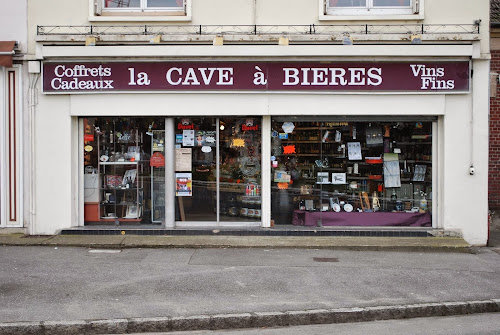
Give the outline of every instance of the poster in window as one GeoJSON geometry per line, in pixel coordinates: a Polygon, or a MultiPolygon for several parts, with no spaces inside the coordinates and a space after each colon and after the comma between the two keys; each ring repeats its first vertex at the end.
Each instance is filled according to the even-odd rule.
{"type": "Polygon", "coordinates": [[[176,173],[176,196],[192,196],[192,173],[176,173]]]}
{"type": "Polygon", "coordinates": [[[398,154],[389,153],[385,153],[384,156],[383,170],[384,172],[384,186],[387,188],[401,187],[400,171],[399,158],[398,154]]]}
{"type": "Polygon", "coordinates": [[[192,171],[192,149],[190,148],[176,148],[175,152],[176,154],[175,160],[176,162],[176,171],[192,171]]]}
{"type": "Polygon", "coordinates": [[[332,173],[332,184],[347,184],[346,173],[332,173]]]}
{"type": "Polygon", "coordinates": [[[412,180],[415,181],[421,182],[425,181],[425,177],[427,169],[427,167],[426,165],[422,165],[416,164],[414,170],[414,175],[412,180]]]}
{"type": "Polygon", "coordinates": [[[274,177],[273,181],[277,183],[283,183],[281,182],[288,183],[291,181],[291,175],[286,172],[288,171],[275,171],[274,173],[274,177]]]}
{"type": "Polygon", "coordinates": [[[194,142],[195,134],[194,130],[183,130],[183,143],[182,141],[183,146],[189,147],[193,147],[194,146],[194,142]]]}
{"type": "Polygon", "coordinates": [[[349,160],[362,160],[361,146],[360,142],[350,142],[346,145],[348,145],[348,156],[349,160]]]}
{"type": "Polygon", "coordinates": [[[195,142],[195,146],[201,147],[206,146],[215,147],[216,141],[216,132],[214,131],[209,131],[199,130],[201,131],[196,131],[195,142]]]}

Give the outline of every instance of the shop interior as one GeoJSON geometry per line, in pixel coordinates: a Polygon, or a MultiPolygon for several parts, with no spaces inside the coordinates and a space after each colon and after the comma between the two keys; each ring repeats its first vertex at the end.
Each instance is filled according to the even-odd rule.
{"type": "Polygon", "coordinates": [[[84,218],[85,224],[161,224],[165,217],[165,161],[164,157],[165,127],[164,118],[95,117],[83,119],[84,131],[84,218]]]}
{"type": "MultiPolygon", "coordinates": [[[[284,117],[271,120],[271,218],[274,225],[317,226],[401,226],[432,227],[433,171],[432,159],[433,137],[433,120],[404,120],[400,121],[362,120],[315,120],[284,117]]],[[[175,153],[175,218],[176,222],[220,223],[254,223],[260,225],[262,215],[261,180],[261,118],[230,118],[198,117],[174,119],[175,153]]],[[[97,117],[83,119],[84,133],[84,211],[86,224],[161,224],[165,222],[165,118],[151,117],[133,118],[97,117]]]]}
{"type": "MultiPolygon", "coordinates": [[[[175,161],[175,220],[181,222],[215,223],[220,222],[245,222],[260,225],[261,217],[261,118],[203,118],[178,118],[174,120],[175,132],[175,161]]],[[[127,224],[161,224],[165,222],[165,118],[146,117],[142,118],[125,118],[98,117],[83,119],[84,133],[84,224],[122,225],[127,224]]]]}
{"type": "Polygon", "coordinates": [[[275,224],[310,226],[431,226],[432,196],[432,122],[408,121],[397,122],[375,121],[315,121],[286,118],[275,118],[272,122],[272,204],[272,219],[275,224]]]}

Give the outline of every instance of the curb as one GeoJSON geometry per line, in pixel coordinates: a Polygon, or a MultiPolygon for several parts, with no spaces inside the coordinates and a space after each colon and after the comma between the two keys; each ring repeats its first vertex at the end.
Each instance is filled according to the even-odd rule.
{"type": "Polygon", "coordinates": [[[204,315],[185,317],[167,317],[100,320],[62,321],[16,322],[0,323],[0,334],[11,335],[32,335],[49,334],[54,335],[79,334],[115,334],[182,331],[235,329],[242,328],[281,327],[320,324],[345,323],[395,319],[401,319],[422,317],[459,315],[479,313],[500,312],[500,298],[481,301],[447,302],[405,305],[327,309],[278,312],[264,312],[233,314],[204,315]]]}

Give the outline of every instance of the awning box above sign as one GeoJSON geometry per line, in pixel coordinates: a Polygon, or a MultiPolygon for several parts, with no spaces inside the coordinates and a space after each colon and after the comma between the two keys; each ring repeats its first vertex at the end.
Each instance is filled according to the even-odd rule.
{"type": "Polygon", "coordinates": [[[470,66],[468,60],[457,62],[121,62],[99,63],[43,63],[43,89],[45,93],[59,93],[63,94],[88,92],[159,91],[230,91],[234,90],[245,91],[300,91],[361,92],[381,91],[386,92],[469,92],[470,66]]]}

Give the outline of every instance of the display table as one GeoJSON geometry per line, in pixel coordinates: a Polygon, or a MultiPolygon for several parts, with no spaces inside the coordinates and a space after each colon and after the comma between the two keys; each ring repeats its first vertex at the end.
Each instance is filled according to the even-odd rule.
{"type": "Polygon", "coordinates": [[[431,215],[429,212],[423,213],[389,212],[312,212],[308,211],[294,210],[292,221],[293,225],[310,226],[316,226],[319,219],[323,226],[401,226],[424,227],[431,227],[431,215]]]}

